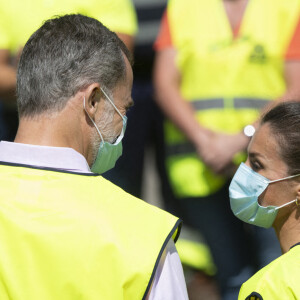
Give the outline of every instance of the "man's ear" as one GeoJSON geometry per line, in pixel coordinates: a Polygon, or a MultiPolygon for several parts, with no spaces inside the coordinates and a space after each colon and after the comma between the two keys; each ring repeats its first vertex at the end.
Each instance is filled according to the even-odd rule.
{"type": "Polygon", "coordinates": [[[97,111],[98,110],[102,94],[101,92],[99,83],[93,83],[87,87],[84,93],[85,97],[85,108],[90,117],[94,120],[95,118],[95,114],[97,111]]]}

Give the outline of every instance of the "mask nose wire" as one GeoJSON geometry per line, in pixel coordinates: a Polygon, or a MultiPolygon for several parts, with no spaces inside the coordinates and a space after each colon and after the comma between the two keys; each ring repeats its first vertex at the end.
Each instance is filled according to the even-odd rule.
{"type": "Polygon", "coordinates": [[[112,105],[121,117],[123,119],[124,117],[118,109],[110,98],[107,94],[102,88],[101,86],[100,89],[112,105]]]}
{"type": "Polygon", "coordinates": [[[84,95],[83,107],[86,113],[91,121],[95,127],[97,131],[100,136],[101,140],[104,142],[103,136],[102,135],[98,128],[98,127],[95,123],[93,119],[91,118],[86,109],[85,98],[85,97],[84,95]]]}

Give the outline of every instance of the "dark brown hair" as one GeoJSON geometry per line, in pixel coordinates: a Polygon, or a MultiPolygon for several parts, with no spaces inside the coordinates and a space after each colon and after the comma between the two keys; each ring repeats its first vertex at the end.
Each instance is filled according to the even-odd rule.
{"type": "Polygon", "coordinates": [[[290,101],[288,102],[284,102],[278,105],[273,108],[262,117],[261,121],[261,125],[268,123],[270,126],[272,133],[273,133],[280,148],[280,155],[282,159],[288,166],[288,171],[290,175],[295,175],[300,173],[300,102],[294,101],[290,101]]]}

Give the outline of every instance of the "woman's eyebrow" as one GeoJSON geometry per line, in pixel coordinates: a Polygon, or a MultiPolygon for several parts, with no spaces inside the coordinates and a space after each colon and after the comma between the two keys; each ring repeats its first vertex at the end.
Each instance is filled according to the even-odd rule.
{"type": "Polygon", "coordinates": [[[256,157],[260,158],[264,158],[264,156],[258,152],[252,151],[253,152],[248,152],[248,157],[251,158],[258,158],[256,157]]]}

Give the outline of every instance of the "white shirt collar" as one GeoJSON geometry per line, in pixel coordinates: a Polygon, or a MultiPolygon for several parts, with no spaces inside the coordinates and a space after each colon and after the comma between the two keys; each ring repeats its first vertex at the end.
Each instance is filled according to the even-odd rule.
{"type": "Polygon", "coordinates": [[[0,161],[4,162],[28,165],[38,167],[46,167],[53,168],[61,170],[85,173],[90,173],[91,171],[86,160],[83,155],[71,148],[63,147],[57,147],[41,146],[1,141],[0,144],[0,161]]]}

